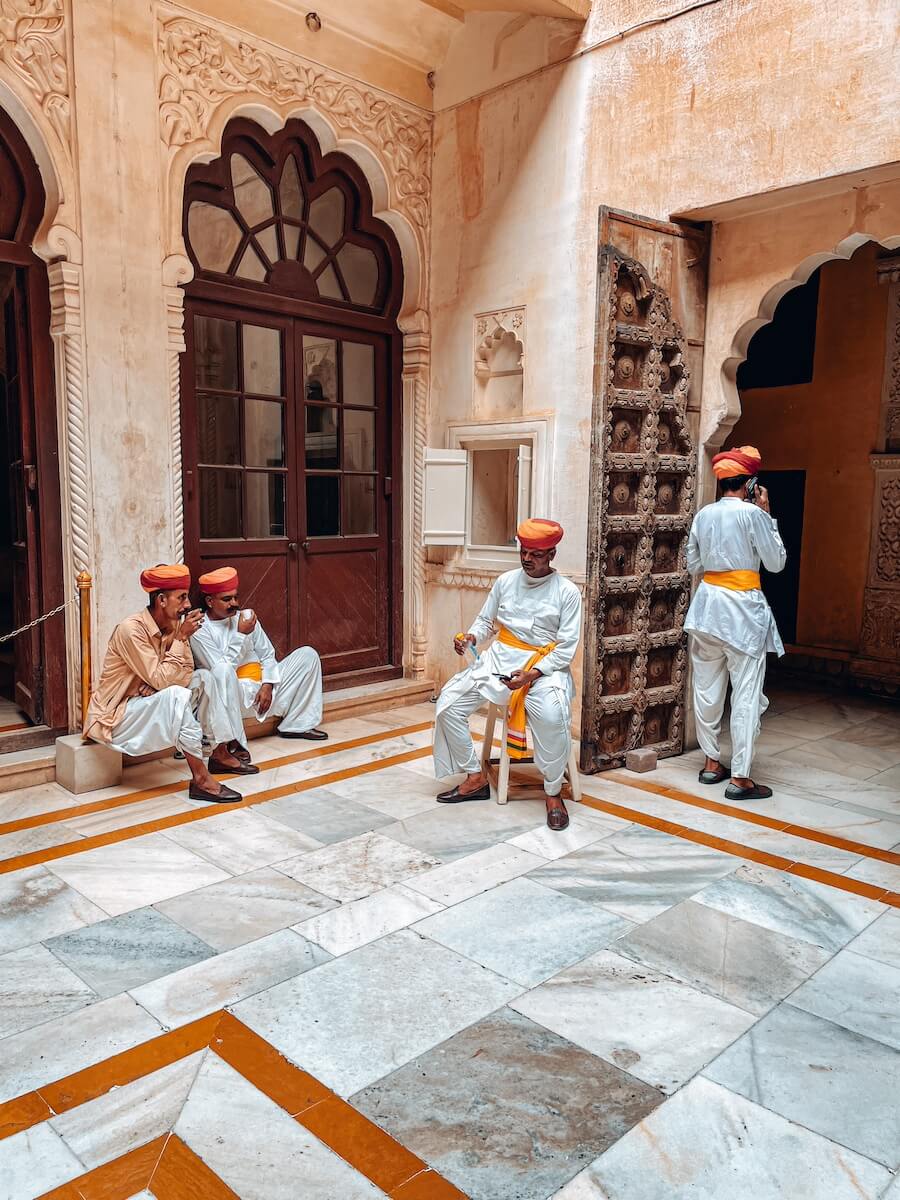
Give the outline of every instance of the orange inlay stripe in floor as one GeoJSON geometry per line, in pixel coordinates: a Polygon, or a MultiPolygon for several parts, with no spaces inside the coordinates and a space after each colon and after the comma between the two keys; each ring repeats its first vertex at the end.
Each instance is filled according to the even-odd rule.
{"type": "Polygon", "coordinates": [[[618,772],[611,772],[609,777],[624,786],[669,798],[688,805],[717,813],[773,830],[851,852],[861,856],[900,866],[900,853],[845,838],[809,827],[794,824],[782,819],[725,804],[686,792],[667,784],[658,784],[626,777],[618,772]]]}
{"type": "MultiPolygon", "coordinates": [[[[38,1123],[52,1114],[67,1111],[207,1046],[325,1145],[383,1191],[402,1200],[466,1200],[465,1195],[394,1138],[305,1071],[291,1064],[271,1045],[229,1013],[220,1010],[206,1018],[159,1037],[8,1103],[24,1114],[28,1102],[37,1098],[43,1105],[32,1104],[32,1121],[9,1129],[5,1136],[38,1123]]],[[[231,1200],[235,1195],[175,1134],[168,1134],[47,1194],[40,1200],[124,1200],[147,1187],[159,1200],[231,1200]]]]}
{"type": "Polygon", "coordinates": [[[99,847],[118,843],[151,833],[214,817],[276,799],[346,780],[425,757],[432,753],[432,746],[427,746],[352,767],[334,771],[246,796],[240,801],[225,805],[212,804],[208,807],[159,818],[20,855],[0,862],[0,874],[10,873],[28,867],[42,864],[99,847]]]}
{"type": "MultiPolygon", "coordinates": [[[[69,820],[76,817],[109,810],[184,791],[188,785],[189,777],[168,783],[101,800],[85,802],[65,809],[39,814],[0,824],[0,836],[11,833],[69,820]]],[[[299,762],[330,755],[430,729],[432,722],[426,722],[400,727],[318,747],[301,752],[259,762],[260,773],[299,762]]],[[[225,780],[235,776],[220,776],[225,780]]]]}
{"type": "Polygon", "coordinates": [[[777,869],[789,874],[800,876],[895,907],[900,907],[900,895],[882,886],[870,884],[785,857],[750,847],[734,841],[698,831],[652,815],[604,800],[589,793],[584,793],[582,801],[587,806],[664,833],[777,869]]]}
{"type": "Polygon", "coordinates": [[[30,727],[27,722],[19,722],[0,726],[0,734],[27,728],[30,727]]]}

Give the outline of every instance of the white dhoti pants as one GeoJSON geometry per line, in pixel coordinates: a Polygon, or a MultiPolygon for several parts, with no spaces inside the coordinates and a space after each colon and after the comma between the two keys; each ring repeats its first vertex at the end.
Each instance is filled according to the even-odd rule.
{"type": "Polygon", "coordinates": [[[320,658],[311,647],[301,647],[285,657],[278,665],[280,681],[273,685],[272,704],[266,713],[260,714],[256,706],[256,700],[261,684],[255,680],[239,679],[233,665],[221,663],[210,669],[196,670],[193,681],[200,685],[197,691],[197,716],[207,740],[214,746],[234,740],[243,743],[245,739],[244,718],[254,718],[259,722],[280,717],[279,730],[285,732],[306,732],[316,727],[322,720],[322,675],[320,658]]]}
{"type": "Polygon", "coordinates": [[[153,753],[174,746],[183,753],[202,757],[202,730],[193,712],[194,696],[191,689],[179,686],[170,686],[150,696],[133,698],[128,701],[123,718],[113,730],[111,747],[127,755],[136,756],[153,753]]]}
{"type": "MultiPolygon", "coordinates": [[[[538,680],[528,691],[525,701],[527,724],[531,731],[535,763],[544,777],[544,789],[547,795],[557,796],[561,789],[571,747],[571,705],[567,693],[544,680],[538,680]]],[[[457,688],[444,690],[437,701],[434,735],[433,757],[436,777],[441,778],[460,772],[474,774],[481,770],[480,758],[471,735],[468,722],[470,715],[486,702],[474,680],[471,688],[460,693],[457,688]]]]}
{"type": "Polygon", "coordinates": [[[732,686],[731,715],[730,723],[732,744],[731,777],[749,778],[755,743],[760,731],[761,719],[769,704],[763,692],[766,662],[764,653],[758,657],[751,657],[710,634],[691,632],[689,636],[690,654],[693,676],[693,699],[698,741],[705,754],[712,759],[719,760],[719,736],[729,680],[732,686]]]}

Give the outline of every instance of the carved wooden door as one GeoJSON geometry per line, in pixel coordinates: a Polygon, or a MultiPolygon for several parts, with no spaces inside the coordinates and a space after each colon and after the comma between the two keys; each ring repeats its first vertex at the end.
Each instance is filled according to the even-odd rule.
{"type": "Polygon", "coordinates": [[[581,769],[591,772],[621,765],[629,748],[652,747],[661,757],[680,753],[683,748],[687,659],[683,624],[690,598],[690,579],[685,566],[686,541],[693,511],[696,457],[691,425],[696,425],[704,327],[708,236],[703,228],[658,222],[601,208],[588,537],[581,769]]]}

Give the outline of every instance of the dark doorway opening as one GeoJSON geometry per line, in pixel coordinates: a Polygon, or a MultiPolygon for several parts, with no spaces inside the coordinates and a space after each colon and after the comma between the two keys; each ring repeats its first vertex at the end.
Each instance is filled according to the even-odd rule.
{"type": "Polygon", "coordinates": [[[767,488],[777,507],[779,531],[787,553],[787,564],[782,572],[773,574],[763,569],[761,573],[763,590],[773,611],[782,638],[785,643],[796,643],[797,637],[801,552],[806,472],[801,470],[784,470],[780,471],[760,471],[759,476],[760,483],[767,488]]]}

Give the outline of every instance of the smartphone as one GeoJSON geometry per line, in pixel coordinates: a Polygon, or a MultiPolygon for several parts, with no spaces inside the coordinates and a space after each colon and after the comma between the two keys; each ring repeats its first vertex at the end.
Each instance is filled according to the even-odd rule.
{"type": "Polygon", "coordinates": [[[758,477],[754,475],[748,481],[746,489],[746,497],[749,502],[755,503],[756,495],[759,484],[758,477]]]}
{"type": "Polygon", "coordinates": [[[502,682],[505,684],[509,684],[511,677],[508,675],[494,673],[496,676],[502,682]]]}

